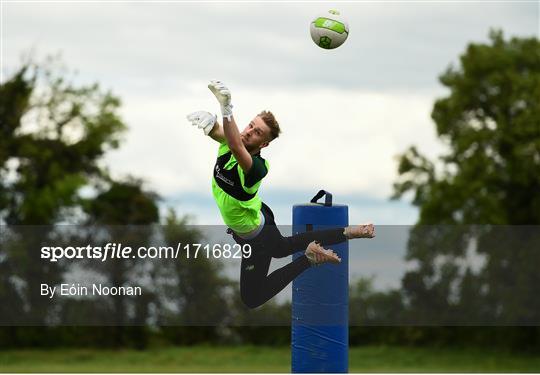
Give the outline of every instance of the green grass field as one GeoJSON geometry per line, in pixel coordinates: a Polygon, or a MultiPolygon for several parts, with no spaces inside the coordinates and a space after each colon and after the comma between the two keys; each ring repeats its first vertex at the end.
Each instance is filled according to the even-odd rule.
{"type": "MultiPolygon", "coordinates": [[[[163,372],[202,372],[215,373],[238,372],[290,372],[290,349],[286,347],[254,347],[250,346],[230,347],[191,347],[155,349],[145,351],[125,350],[97,350],[73,349],[0,351],[0,372],[163,372]]],[[[540,356],[522,355],[490,350],[468,349],[437,349],[376,346],[350,348],[350,372],[540,372],[540,356]]]]}

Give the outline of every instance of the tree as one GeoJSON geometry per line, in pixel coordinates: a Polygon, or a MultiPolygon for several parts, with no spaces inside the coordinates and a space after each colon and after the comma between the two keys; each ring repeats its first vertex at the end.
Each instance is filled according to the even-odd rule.
{"type": "Polygon", "coordinates": [[[398,170],[400,177],[395,184],[395,199],[409,192],[413,193],[413,203],[420,208],[419,221],[412,230],[406,259],[418,261],[419,267],[404,276],[403,286],[414,308],[420,311],[438,315],[437,322],[453,324],[463,319],[472,322],[537,325],[540,320],[540,275],[535,268],[540,262],[538,230],[527,225],[540,225],[540,44],[537,38],[504,38],[502,32],[491,31],[489,44],[470,44],[460,59],[460,67],[451,66],[440,77],[440,82],[450,90],[449,95],[436,101],[432,114],[438,136],[450,149],[437,163],[421,155],[415,147],[411,147],[401,156],[398,170]],[[471,243],[486,261],[478,273],[459,265],[471,243]],[[466,310],[465,301],[469,304],[476,300],[478,307],[486,305],[487,309],[466,310]],[[468,317],[459,317],[451,311],[457,307],[461,314],[467,311],[468,317]],[[516,228],[499,226],[520,225],[516,228]]]}
{"type": "MultiPolygon", "coordinates": [[[[17,238],[17,245],[11,253],[7,246],[2,250],[1,267],[11,270],[11,280],[15,277],[24,281],[22,298],[27,308],[29,321],[39,324],[47,320],[47,300],[40,297],[40,283],[55,284],[61,280],[61,269],[56,263],[44,267],[37,255],[40,247],[39,238],[46,238],[48,230],[65,216],[66,210],[80,204],[79,190],[93,179],[103,175],[97,163],[107,150],[117,147],[119,136],[125,128],[117,113],[121,101],[109,92],[103,92],[98,85],[78,86],[68,82],[54,59],[40,65],[29,63],[20,68],[0,89],[0,224],[4,224],[2,240],[17,238]],[[39,226],[40,234],[19,232],[35,230],[28,226],[39,226]]],[[[13,282],[6,281],[4,285],[6,290],[14,289],[13,282]]],[[[11,291],[1,297],[8,298],[11,291]]]]}
{"type": "Polygon", "coordinates": [[[231,305],[230,298],[232,283],[223,274],[223,265],[220,259],[211,259],[206,256],[203,249],[196,258],[192,246],[190,255],[186,251],[185,244],[201,244],[212,227],[207,226],[204,232],[200,228],[189,224],[189,217],[179,218],[173,210],[169,210],[162,231],[165,243],[174,246],[178,244],[183,244],[178,258],[173,260],[167,259],[161,265],[162,271],[167,273],[171,282],[160,285],[160,295],[174,305],[173,309],[161,308],[159,323],[163,325],[164,334],[172,342],[176,344],[187,344],[217,342],[223,334],[226,324],[230,323],[231,305]]]}
{"type": "MultiPolygon", "coordinates": [[[[120,136],[126,127],[118,115],[120,100],[109,92],[102,91],[97,84],[80,86],[70,82],[66,71],[59,68],[58,59],[39,64],[27,63],[0,87],[0,321],[13,324],[0,330],[0,345],[93,345],[145,347],[150,332],[157,332],[157,327],[147,327],[153,318],[160,325],[164,317],[172,317],[168,324],[220,324],[228,320],[228,303],[226,296],[231,283],[220,274],[221,266],[204,259],[193,261],[166,259],[162,261],[151,259],[109,259],[105,262],[80,261],[72,268],[73,262],[48,262],[40,259],[40,248],[45,241],[66,246],[94,244],[107,239],[135,249],[156,240],[186,243],[201,243],[201,233],[188,227],[187,220],[171,213],[161,228],[157,194],[143,188],[143,182],[133,177],[120,181],[112,179],[99,162],[104,153],[119,146],[120,136]],[[142,279],[146,285],[144,293],[136,298],[104,298],[99,301],[67,299],[51,307],[47,298],[40,297],[40,283],[55,285],[63,281],[65,274],[82,265],[86,273],[97,274],[114,286],[135,285],[142,279]],[[81,188],[91,187],[94,194],[91,198],[82,196],[81,188]],[[58,223],[80,224],[73,233],[58,223]],[[80,324],[109,325],[85,330],[80,324]],[[169,286],[173,293],[161,295],[163,285],[169,286]],[[44,327],[51,324],[69,324],[75,327],[44,327]],[[39,327],[15,327],[23,322],[39,327]],[[170,304],[176,304],[180,309],[168,310],[170,304]]],[[[183,330],[191,337],[173,338],[177,342],[194,342],[218,338],[221,333],[214,327],[203,329],[183,330]]]]}
{"type": "Polygon", "coordinates": [[[120,134],[126,129],[117,112],[121,101],[109,92],[103,92],[98,85],[76,86],[66,80],[61,70],[54,66],[54,61],[44,65],[26,64],[1,89],[0,111],[2,142],[0,157],[1,189],[4,203],[0,208],[1,219],[8,225],[43,225],[54,224],[62,213],[62,209],[79,203],[78,191],[92,179],[103,175],[103,171],[98,167],[97,162],[109,150],[118,147],[120,134]]]}
{"type": "MultiPolygon", "coordinates": [[[[159,210],[157,204],[157,196],[154,192],[145,191],[142,186],[142,181],[132,178],[122,182],[113,181],[94,198],[85,203],[85,207],[88,214],[88,224],[96,227],[97,231],[96,236],[92,238],[91,243],[97,244],[97,238],[102,237],[106,231],[104,242],[116,243],[136,249],[141,246],[148,246],[155,229],[153,225],[159,223],[159,210]]],[[[155,291],[145,287],[142,295],[135,298],[128,298],[124,296],[118,296],[108,299],[110,305],[100,324],[110,324],[112,344],[117,347],[126,346],[129,337],[134,345],[141,349],[146,346],[148,339],[146,328],[149,316],[148,306],[156,300],[155,291]],[[134,313],[132,317],[128,315],[129,306],[134,313]]],[[[141,280],[151,272],[152,264],[150,259],[131,258],[133,259],[110,259],[97,265],[92,266],[90,261],[87,267],[106,277],[107,282],[114,286],[139,285],[141,280]]]]}

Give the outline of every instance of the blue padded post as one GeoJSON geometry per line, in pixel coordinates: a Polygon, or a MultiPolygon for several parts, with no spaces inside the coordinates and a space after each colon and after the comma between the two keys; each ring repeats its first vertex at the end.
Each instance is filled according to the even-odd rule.
{"type": "MultiPolygon", "coordinates": [[[[341,264],[326,264],[308,269],[293,281],[292,320],[292,373],[348,373],[348,243],[344,242],[339,244],[327,246],[336,252],[342,259],[341,264]]],[[[348,225],[348,207],[344,205],[337,205],[332,203],[332,196],[325,191],[321,191],[312,199],[312,203],[293,206],[293,234],[304,232],[309,230],[328,229],[334,227],[344,227],[348,225]],[[315,203],[322,195],[326,195],[325,204],[315,203]]],[[[292,257],[295,259],[304,253],[298,252],[292,257]]],[[[306,249],[297,249],[301,251],[306,249]]]]}

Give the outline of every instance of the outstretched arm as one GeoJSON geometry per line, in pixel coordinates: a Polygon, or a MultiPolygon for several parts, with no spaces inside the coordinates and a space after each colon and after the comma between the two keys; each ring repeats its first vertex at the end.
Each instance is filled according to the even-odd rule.
{"type": "Polygon", "coordinates": [[[251,169],[253,162],[252,156],[247,150],[242,141],[240,135],[240,133],[232,115],[229,118],[225,117],[223,119],[223,128],[227,144],[232,153],[235,157],[243,171],[246,173],[251,169]]]}
{"type": "Polygon", "coordinates": [[[225,140],[225,136],[223,126],[216,121],[215,125],[208,135],[209,136],[213,139],[219,143],[223,143],[225,140]]]}
{"type": "Polygon", "coordinates": [[[211,81],[208,86],[220,104],[223,118],[223,131],[229,148],[243,170],[246,174],[250,170],[253,163],[252,157],[242,142],[239,131],[232,114],[231,94],[228,88],[220,81],[211,81]]]}
{"type": "Polygon", "coordinates": [[[204,134],[209,136],[213,139],[222,144],[225,140],[225,137],[222,126],[217,122],[217,116],[208,112],[204,111],[198,111],[192,113],[187,116],[187,119],[191,122],[193,126],[197,126],[198,128],[203,130],[204,134]]]}

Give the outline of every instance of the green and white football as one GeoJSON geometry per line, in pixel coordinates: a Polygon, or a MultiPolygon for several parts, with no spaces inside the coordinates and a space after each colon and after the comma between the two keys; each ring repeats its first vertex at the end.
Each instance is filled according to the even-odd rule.
{"type": "Polygon", "coordinates": [[[317,17],[311,22],[310,29],[310,33],[313,40],[319,47],[326,49],[333,49],[342,45],[348,37],[349,31],[348,24],[338,10],[329,10],[329,11],[317,17]]]}

